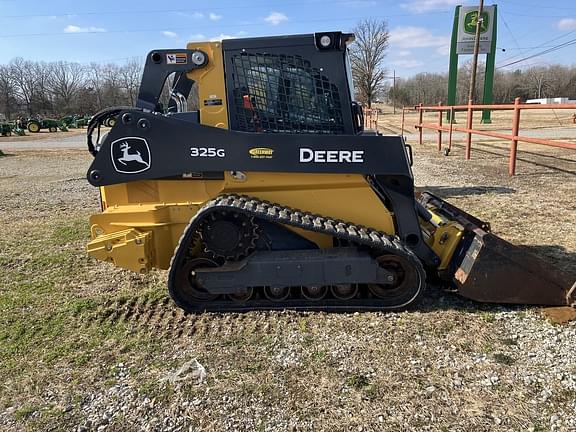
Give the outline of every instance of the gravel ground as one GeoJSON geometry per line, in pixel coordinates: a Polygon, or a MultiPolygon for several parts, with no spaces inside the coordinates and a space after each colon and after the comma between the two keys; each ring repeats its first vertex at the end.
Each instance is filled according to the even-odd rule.
{"type": "MultiPolygon", "coordinates": [[[[41,430],[98,431],[284,430],[381,431],[576,431],[576,321],[561,326],[550,323],[537,308],[492,306],[475,303],[432,288],[419,308],[410,312],[337,314],[311,313],[267,313],[183,315],[165,295],[165,272],[139,276],[86,258],[87,216],[99,209],[98,194],[83,178],[91,157],[84,152],[16,152],[0,159],[0,347],[0,431],[41,430]]],[[[568,270],[576,271],[575,181],[576,153],[547,148],[544,156],[533,155],[531,147],[523,147],[517,177],[507,177],[504,145],[478,143],[472,161],[464,162],[458,146],[450,157],[442,157],[429,146],[415,147],[417,184],[440,195],[473,214],[490,221],[495,231],[506,239],[525,246],[549,261],[568,270]]]]}
{"type": "Polygon", "coordinates": [[[32,136],[18,137],[14,136],[7,138],[0,137],[0,150],[6,151],[24,151],[28,150],[35,151],[58,150],[83,149],[87,149],[85,131],[76,131],[72,134],[61,135],[64,133],[52,133],[40,134],[32,136]]]}

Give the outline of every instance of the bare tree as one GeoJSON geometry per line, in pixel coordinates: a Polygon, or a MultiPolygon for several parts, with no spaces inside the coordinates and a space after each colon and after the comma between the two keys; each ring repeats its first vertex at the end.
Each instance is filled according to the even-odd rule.
{"type": "Polygon", "coordinates": [[[352,69],[355,85],[360,101],[365,102],[369,108],[376,97],[383,90],[383,86],[386,75],[386,71],[383,64],[388,46],[389,35],[387,22],[368,19],[360,22],[353,30],[356,36],[355,42],[350,46],[350,54],[352,69]]]}
{"type": "Polygon", "coordinates": [[[95,111],[98,111],[104,108],[103,101],[103,85],[104,81],[102,75],[102,69],[100,65],[96,63],[91,63],[87,69],[87,80],[86,84],[87,88],[93,89],[96,101],[95,111]]]}
{"type": "Polygon", "coordinates": [[[120,82],[123,89],[125,91],[126,97],[130,105],[134,105],[138,94],[141,77],[142,76],[143,66],[141,62],[138,58],[131,59],[120,69],[119,74],[120,82]]]}
{"type": "Polygon", "coordinates": [[[529,79],[528,83],[528,88],[533,98],[541,98],[546,97],[546,91],[548,87],[548,70],[541,68],[537,68],[533,67],[529,69],[527,74],[529,79]]]}
{"type": "Polygon", "coordinates": [[[70,114],[74,111],[76,99],[79,91],[82,87],[85,80],[85,68],[81,65],[77,63],[61,62],[50,63],[49,68],[48,81],[52,95],[54,96],[54,101],[58,106],[58,111],[70,114]]]}
{"type": "Polygon", "coordinates": [[[36,98],[37,86],[37,77],[34,69],[35,63],[21,58],[15,58],[9,65],[11,77],[15,84],[16,88],[16,96],[25,107],[26,112],[30,115],[34,115],[35,107],[33,103],[36,98]]]}
{"type": "Polygon", "coordinates": [[[10,73],[10,69],[8,66],[0,65],[0,112],[4,114],[9,121],[17,107],[16,89],[10,73]]]}

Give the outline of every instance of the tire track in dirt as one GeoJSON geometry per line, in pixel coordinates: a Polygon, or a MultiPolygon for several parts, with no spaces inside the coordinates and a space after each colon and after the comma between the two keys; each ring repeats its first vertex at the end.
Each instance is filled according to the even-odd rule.
{"type": "Polygon", "coordinates": [[[282,313],[268,313],[254,312],[221,314],[217,313],[190,314],[177,307],[169,297],[153,299],[134,296],[106,301],[81,317],[82,325],[86,328],[102,327],[116,329],[129,335],[135,332],[144,332],[160,338],[172,340],[177,344],[189,345],[189,339],[212,339],[216,338],[234,340],[240,337],[254,338],[267,337],[279,337],[295,324],[290,323],[291,319],[282,313]]]}
{"type": "MultiPolygon", "coordinates": [[[[82,317],[82,324],[86,327],[126,327],[126,332],[141,331],[152,332],[162,337],[172,339],[189,338],[194,336],[201,337],[213,335],[229,335],[237,332],[252,331],[264,331],[261,324],[255,324],[255,328],[247,328],[246,321],[251,324],[247,327],[254,326],[252,320],[246,320],[245,314],[190,314],[177,307],[169,297],[151,300],[134,297],[107,301],[82,317]]],[[[261,317],[256,320],[261,322],[261,317]]]]}

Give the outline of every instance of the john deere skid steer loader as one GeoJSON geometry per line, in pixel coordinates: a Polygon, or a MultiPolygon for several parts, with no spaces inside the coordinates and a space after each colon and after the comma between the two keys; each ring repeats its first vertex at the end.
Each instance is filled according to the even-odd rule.
{"type": "Polygon", "coordinates": [[[92,240],[87,247],[91,256],[143,274],[153,268],[169,269],[168,289],[176,304],[188,311],[239,311],[257,309],[340,310],[388,310],[408,307],[419,300],[430,278],[448,280],[459,294],[478,301],[572,306],[576,301],[574,278],[491,234],[488,225],[427,192],[415,198],[410,149],[401,136],[384,136],[363,130],[362,108],[353,101],[352,81],[346,47],[354,35],[335,32],[301,35],[191,43],[184,49],[154,50],[147,57],[136,107],[114,107],[95,114],[88,127],[88,146],[95,158],[87,174],[88,181],[101,189],[102,212],[90,218],[92,240]],[[159,103],[165,81],[175,73],[168,108],[159,103]],[[199,110],[187,112],[187,100],[193,84],[197,83],[199,110]],[[106,136],[100,138],[100,126],[112,117],[119,120],[106,136]]]}

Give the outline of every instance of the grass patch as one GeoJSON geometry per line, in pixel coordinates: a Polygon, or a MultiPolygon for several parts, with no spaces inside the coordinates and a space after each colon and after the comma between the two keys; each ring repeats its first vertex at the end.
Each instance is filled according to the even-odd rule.
{"type": "Polygon", "coordinates": [[[509,366],[513,365],[516,361],[514,358],[508,355],[501,353],[495,353],[493,356],[494,361],[498,362],[497,363],[509,366]]]}
{"type": "Polygon", "coordinates": [[[491,323],[495,321],[496,317],[494,312],[487,311],[484,311],[480,312],[480,315],[483,320],[488,323],[491,323]]]}
{"type": "Polygon", "coordinates": [[[518,344],[517,340],[515,339],[510,338],[506,338],[501,340],[502,344],[506,346],[514,346],[518,344]]]}
{"type": "Polygon", "coordinates": [[[483,346],[482,351],[482,352],[486,354],[490,354],[494,352],[494,347],[491,343],[487,343],[483,346]]]}
{"type": "Polygon", "coordinates": [[[354,374],[347,377],[346,381],[346,385],[353,388],[357,390],[361,390],[370,386],[371,384],[369,379],[366,375],[362,374],[354,374]]]}
{"type": "Polygon", "coordinates": [[[80,241],[88,241],[90,235],[89,231],[88,220],[84,218],[73,219],[68,221],[64,224],[58,226],[53,230],[52,239],[60,246],[80,241]]]}
{"type": "Polygon", "coordinates": [[[14,416],[16,419],[21,421],[30,418],[33,414],[39,410],[39,407],[32,405],[26,405],[14,411],[14,416]]]}

